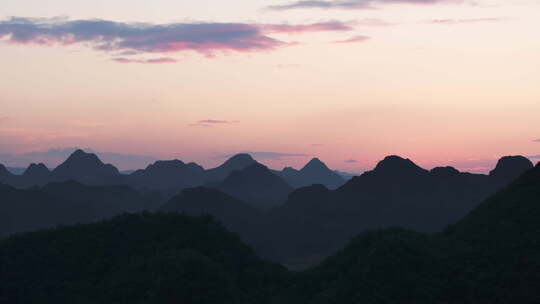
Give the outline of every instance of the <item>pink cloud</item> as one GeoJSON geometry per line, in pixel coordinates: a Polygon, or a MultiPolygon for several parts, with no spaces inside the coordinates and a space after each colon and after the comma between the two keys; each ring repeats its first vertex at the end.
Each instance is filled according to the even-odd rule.
{"type": "Polygon", "coordinates": [[[354,29],[346,23],[340,22],[320,22],[322,23],[317,23],[301,25],[273,24],[260,26],[264,32],[271,33],[281,33],[294,34],[314,32],[335,31],[350,31],[354,29]]]}
{"type": "Polygon", "coordinates": [[[177,59],[164,57],[163,58],[143,59],[133,59],[122,57],[116,57],[118,58],[113,58],[112,60],[119,63],[128,64],[132,63],[145,64],[158,64],[171,63],[175,63],[179,61],[177,59]]]}
{"type": "Polygon", "coordinates": [[[232,124],[240,123],[240,121],[234,120],[222,120],[210,119],[206,119],[204,120],[200,120],[195,123],[189,124],[188,125],[188,126],[197,127],[213,127],[217,125],[221,125],[232,124]]]}
{"type": "Polygon", "coordinates": [[[299,0],[301,1],[292,2],[287,4],[273,5],[267,7],[268,9],[282,11],[280,10],[301,9],[311,9],[315,8],[324,9],[344,9],[348,10],[371,9],[377,8],[382,5],[397,4],[430,5],[445,2],[459,2],[459,0],[299,0]]]}
{"type": "Polygon", "coordinates": [[[44,46],[82,44],[99,51],[119,53],[123,56],[112,60],[122,63],[169,63],[177,61],[171,58],[145,59],[133,59],[126,56],[154,53],[171,53],[189,51],[197,52],[209,57],[215,56],[215,52],[243,52],[266,51],[296,44],[272,38],[267,34],[278,33],[300,33],[334,31],[349,31],[353,28],[348,24],[335,21],[296,25],[280,24],[209,23],[185,23],[155,24],[125,23],[103,20],[80,20],[70,21],[54,19],[12,18],[0,22],[0,37],[7,38],[8,43],[44,46]]]}
{"type": "Polygon", "coordinates": [[[220,120],[209,119],[205,120],[201,120],[197,122],[199,123],[212,124],[226,124],[239,123],[239,121],[220,120]]]}
{"type": "Polygon", "coordinates": [[[357,43],[364,42],[370,39],[370,37],[361,35],[356,35],[358,36],[355,36],[345,40],[342,40],[334,41],[334,43],[357,43]]]}
{"type": "Polygon", "coordinates": [[[433,24],[448,25],[463,24],[478,23],[495,22],[506,21],[509,19],[505,18],[472,18],[468,19],[436,19],[425,21],[428,23],[433,24]]]}

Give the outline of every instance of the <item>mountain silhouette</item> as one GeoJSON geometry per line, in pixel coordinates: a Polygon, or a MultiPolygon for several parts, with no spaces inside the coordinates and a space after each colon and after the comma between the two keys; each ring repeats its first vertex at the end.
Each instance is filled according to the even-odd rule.
{"type": "Polygon", "coordinates": [[[12,177],[13,175],[4,165],[0,164],[0,183],[8,183],[12,177]]]}
{"type": "MultiPolygon", "coordinates": [[[[522,174],[503,189],[488,197],[458,222],[437,233],[426,234],[400,228],[363,231],[350,239],[345,247],[308,270],[290,272],[277,265],[262,261],[236,234],[227,231],[209,216],[193,217],[176,214],[152,214],[148,213],[125,215],[97,223],[58,228],[10,236],[0,241],[0,299],[7,303],[81,303],[113,303],[119,301],[133,303],[238,303],[285,304],[334,303],[345,304],[368,303],[537,303],[540,298],[540,234],[540,164],[522,174]]],[[[185,190],[166,204],[165,211],[203,214],[208,211],[222,214],[223,220],[234,221],[234,215],[228,207],[255,218],[257,211],[232,197],[213,189],[195,188],[185,190]]],[[[314,185],[294,191],[289,198],[291,204],[279,208],[298,208],[308,199],[315,205],[333,204],[334,192],[321,185],[314,185]]],[[[1,198],[22,194],[22,201],[33,199],[37,192],[0,185],[1,198]]],[[[441,167],[428,172],[438,178],[471,178],[450,167],[441,167]]],[[[321,226],[319,237],[327,238],[326,227],[321,226]]],[[[290,235],[276,231],[282,239],[290,235]]],[[[302,227],[309,223],[299,217],[302,227]]]]}
{"type": "Polygon", "coordinates": [[[283,179],[273,173],[264,165],[258,163],[254,163],[243,169],[234,171],[226,178],[222,182],[218,184],[216,188],[222,191],[240,199],[258,208],[266,209],[280,205],[284,203],[292,189],[283,179]]]}
{"type": "Polygon", "coordinates": [[[325,299],[332,299],[331,303],[511,303],[536,303],[540,296],[540,277],[535,269],[540,268],[540,249],[538,245],[540,226],[540,165],[528,170],[506,188],[486,200],[463,219],[443,232],[431,236],[401,229],[393,229],[365,232],[354,238],[347,247],[315,268],[306,272],[290,296],[297,297],[297,303],[325,303],[325,299]]]}
{"type": "Polygon", "coordinates": [[[248,154],[244,153],[240,153],[233,156],[227,160],[221,165],[215,168],[207,170],[208,181],[216,182],[217,181],[221,181],[231,174],[232,172],[237,170],[241,170],[257,162],[248,154]]]}
{"type": "Polygon", "coordinates": [[[512,180],[520,175],[525,171],[534,167],[533,163],[528,159],[522,156],[505,156],[498,160],[497,164],[494,170],[489,173],[490,176],[504,183],[505,181],[512,180]]]}
{"type": "Polygon", "coordinates": [[[51,171],[42,163],[37,164],[33,163],[31,164],[30,164],[28,168],[24,171],[23,176],[28,177],[34,177],[32,178],[39,177],[47,177],[50,175],[51,171]]]}
{"type": "Polygon", "coordinates": [[[117,168],[110,164],[104,164],[94,153],[87,153],[80,149],[78,149],[71,154],[66,160],[52,171],[53,179],[57,181],[75,180],[88,185],[101,185],[117,183],[121,183],[121,176],[117,168]]]}
{"type": "Polygon", "coordinates": [[[410,160],[396,156],[389,156],[384,159],[372,170],[350,180],[338,189],[332,191],[318,186],[299,189],[291,194],[286,203],[269,214],[271,226],[276,230],[274,242],[282,242],[287,244],[283,248],[282,256],[288,257],[287,262],[297,260],[319,260],[341,247],[354,235],[369,229],[392,227],[402,227],[423,232],[437,232],[454,223],[476,207],[485,198],[509,183],[511,179],[502,179],[480,174],[462,173],[451,167],[436,168],[430,171],[423,169],[410,160]]]}
{"type": "Polygon", "coordinates": [[[307,186],[314,184],[322,184],[331,189],[337,188],[345,183],[345,179],[343,178],[335,172],[331,170],[321,161],[317,158],[312,158],[300,171],[290,167],[285,168],[281,171],[274,172],[283,178],[292,186],[296,188],[307,186]]]}
{"type": "Polygon", "coordinates": [[[0,176],[4,176],[11,175],[11,172],[8,170],[7,169],[4,165],[0,164],[0,176]]]}
{"type": "Polygon", "coordinates": [[[312,264],[333,253],[355,235],[365,230],[392,227],[401,227],[422,232],[435,233],[456,222],[473,209],[489,195],[503,188],[517,175],[533,165],[523,157],[502,157],[490,175],[463,173],[452,167],[438,167],[428,171],[408,159],[397,156],[389,156],[380,161],[373,169],[353,178],[335,190],[327,186],[328,182],[320,182],[330,171],[319,159],[313,159],[300,170],[289,168],[276,172],[258,163],[246,154],[236,155],[217,168],[207,170],[194,163],[187,164],[179,160],[158,161],[129,175],[122,175],[112,166],[103,164],[95,155],[78,150],[56,169],[51,172],[43,165],[31,165],[22,176],[16,176],[0,168],[0,182],[19,188],[39,187],[28,189],[29,193],[12,190],[12,201],[6,200],[4,208],[7,233],[54,226],[59,223],[67,224],[92,221],[125,212],[158,209],[158,204],[178,195],[193,214],[206,212],[222,220],[231,231],[238,233],[263,256],[298,269],[312,264]],[[307,186],[294,189],[281,174],[288,174],[296,178],[304,176],[307,186]],[[181,190],[202,186],[219,190],[221,194],[209,190],[191,191],[188,196],[181,190]],[[38,218],[26,215],[35,210],[44,217],[38,218]],[[230,171],[223,179],[217,181],[215,177],[230,171]],[[62,184],[51,188],[50,182],[62,184]],[[247,212],[246,205],[257,212],[247,212]],[[230,214],[239,213],[237,219],[230,214]],[[78,183],[62,183],[74,180],[78,183]],[[40,202],[53,202],[48,205],[40,202]]]}
{"type": "Polygon", "coordinates": [[[420,176],[425,175],[429,172],[422,168],[421,168],[409,159],[405,159],[395,155],[391,155],[393,156],[388,156],[378,163],[372,173],[380,176],[384,176],[388,178],[401,177],[420,176]]]}
{"type": "Polygon", "coordinates": [[[150,190],[156,190],[164,192],[169,196],[173,196],[185,188],[197,186],[203,184],[206,180],[204,169],[199,165],[192,163],[186,165],[185,163],[179,160],[172,160],[168,161],[157,161],[149,166],[145,169],[136,171],[129,175],[127,179],[129,184],[139,189],[150,190]]]}
{"type": "Polygon", "coordinates": [[[44,185],[49,182],[52,178],[52,174],[50,170],[42,163],[38,164],[33,163],[25,170],[20,179],[20,183],[25,185],[27,187],[44,185]]]}

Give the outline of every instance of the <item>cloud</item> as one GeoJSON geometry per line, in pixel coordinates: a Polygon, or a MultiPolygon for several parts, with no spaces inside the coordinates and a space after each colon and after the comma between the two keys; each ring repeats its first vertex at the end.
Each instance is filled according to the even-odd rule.
{"type": "Polygon", "coordinates": [[[192,124],[188,124],[187,126],[194,127],[204,127],[211,128],[215,126],[205,124],[193,123],[192,124]]]}
{"type": "Polygon", "coordinates": [[[531,156],[527,156],[527,158],[534,159],[540,159],[540,155],[529,155],[531,156]]]}
{"type": "Polygon", "coordinates": [[[350,159],[346,160],[343,162],[351,164],[354,163],[358,163],[358,160],[353,159],[350,159]]]}
{"type": "Polygon", "coordinates": [[[357,35],[345,40],[342,40],[334,41],[334,43],[357,43],[364,42],[370,39],[370,37],[361,35],[357,35]]]}
{"type": "Polygon", "coordinates": [[[426,23],[433,24],[448,25],[465,24],[478,23],[495,22],[506,21],[509,19],[505,18],[472,18],[468,19],[434,19],[426,21],[426,23]]]}
{"type": "MultiPolygon", "coordinates": [[[[285,158],[298,157],[308,157],[309,155],[301,153],[291,153],[269,152],[262,152],[246,151],[238,152],[240,153],[245,153],[251,155],[253,158],[263,160],[277,160],[285,158]]],[[[228,155],[223,155],[216,157],[219,158],[228,158],[233,156],[237,154],[226,154],[228,155]]]]}
{"type": "Polygon", "coordinates": [[[67,46],[77,44],[87,46],[99,51],[121,54],[122,57],[113,57],[114,61],[122,63],[171,63],[177,60],[167,57],[152,59],[133,59],[126,57],[144,54],[168,54],[189,51],[197,52],[210,57],[217,52],[248,52],[273,50],[295,44],[282,41],[268,36],[270,34],[281,33],[294,34],[312,32],[337,31],[345,31],[352,30],[351,25],[337,21],[295,25],[277,24],[217,23],[213,22],[157,24],[141,23],[126,23],[95,19],[83,20],[45,19],[14,17],[0,22],[0,39],[13,44],[50,46],[54,45],[67,46]]]}
{"type": "Polygon", "coordinates": [[[188,125],[188,126],[199,127],[212,127],[216,125],[220,125],[233,124],[240,123],[240,121],[234,120],[221,120],[211,119],[208,119],[204,120],[200,120],[195,123],[189,124],[188,125]]]}
{"type": "Polygon", "coordinates": [[[354,21],[353,25],[360,26],[380,27],[383,27],[400,25],[400,23],[394,22],[388,22],[380,19],[372,18],[366,18],[360,20],[354,21]]]}
{"type": "Polygon", "coordinates": [[[0,124],[2,124],[9,120],[9,117],[5,116],[0,116],[0,124]]]}
{"type": "Polygon", "coordinates": [[[198,123],[211,124],[226,124],[239,123],[239,121],[220,120],[207,119],[209,120],[202,120],[198,121],[198,123]]]}
{"type": "Polygon", "coordinates": [[[171,63],[175,63],[179,61],[177,59],[165,57],[149,59],[133,59],[122,57],[117,57],[112,59],[114,61],[120,63],[128,64],[132,63],[145,64],[156,64],[171,63]]]}
{"type": "MultiPolygon", "coordinates": [[[[534,142],[540,142],[540,139],[536,139],[534,140],[532,141],[534,142]]],[[[0,120],[1,122],[1,118],[0,120]]]]}
{"type": "Polygon", "coordinates": [[[288,4],[267,6],[267,8],[271,10],[279,10],[302,9],[316,8],[323,9],[349,9],[353,10],[364,9],[373,9],[380,5],[389,4],[436,4],[442,2],[458,2],[453,0],[333,0],[335,1],[327,0],[302,0],[300,1],[292,2],[288,4]]]}
{"type": "Polygon", "coordinates": [[[326,146],[324,144],[318,143],[314,143],[310,145],[312,146],[321,147],[322,146],[326,146]]]}
{"type": "Polygon", "coordinates": [[[277,24],[262,25],[261,28],[264,32],[271,33],[281,33],[294,34],[314,32],[337,31],[350,31],[354,29],[351,25],[343,22],[334,21],[332,22],[323,22],[310,24],[300,25],[277,24]]]}

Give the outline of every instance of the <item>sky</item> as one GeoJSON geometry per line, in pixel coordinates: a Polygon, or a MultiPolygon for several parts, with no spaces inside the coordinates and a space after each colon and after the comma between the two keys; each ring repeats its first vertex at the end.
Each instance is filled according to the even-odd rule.
{"type": "MultiPolygon", "coordinates": [[[[334,169],[352,172],[369,170],[386,155],[401,155],[426,168],[450,164],[464,171],[488,172],[503,155],[526,155],[536,162],[540,159],[540,52],[540,1],[536,0],[323,0],[319,1],[271,0],[188,1],[166,0],[1,0],[0,18],[0,161],[8,165],[24,165],[29,155],[42,155],[69,147],[85,147],[112,155],[126,155],[127,159],[116,164],[123,169],[141,167],[155,159],[179,159],[212,168],[236,152],[251,152],[257,159],[273,168],[300,167],[313,157],[318,157],[334,169]]],[[[50,166],[57,165],[58,159],[44,159],[50,166]]]]}

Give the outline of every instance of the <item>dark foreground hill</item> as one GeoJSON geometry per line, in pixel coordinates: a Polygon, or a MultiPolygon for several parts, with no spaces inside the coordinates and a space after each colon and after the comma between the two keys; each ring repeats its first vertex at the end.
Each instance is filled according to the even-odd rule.
{"type": "Polygon", "coordinates": [[[269,234],[273,233],[265,222],[265,218],[262,212],[258,209],[225,193],[215,189],[202,187],[198,187],[184,190],[161,207],[159,210],[163,212],[175,212],[192,216],[211,215],[224,225],[229,230],[238,233],[242,239],[255,249],[259,255],[275,259],[274,252],[274,248],[279,246],[279,244],[270,242],[269,234]]]}
{"type": "Polygon", "coordinates": [[[488,199],[462,220],[442,233],[431,236],[401,229],[392,229],[366,232],[353,239],[346,248],[313,269],[302,273],[297,279],[298,284],[291,291],[289,298],[305,303],[469,303],[539,303],[540,299],[540,164],[506,188],[488,199]]]}
{"type": "Polygon", "coordinates": [[[305,260],[317,260],[334,252],[341,247],[353,236],[367,229],[398,227],[429,233],[438,232],[466,215],[488,196],[507,184],[524,171],[533,167],[532,163],[524,157],[501,158],[495,171],[490,175],[463,173],[451,167],[440,167],[429,171],[418,166],[410,160],[395,156],[389,156],[377,164],[376,168],[350,180],[343,186],[335,190],[330,190],[320,184],[295,190],[284,205],[273,210],[269,215],[269,225],[274,231],[275,243],[279,243],[284,259],[305,260]],[[500,175],[495,172],[505,172],[500,175]]]}
{"type": "Polygon", "coordinates": [[[173,214],[163,215],[142,214],[121,216],[100,223],[66,227],[13,236],[0,242],[0,303],[52,303],[56,304],[87,303],[214,303],[218,304],[239,303],[266,303],[287,281],[287,274],[283,267],[261,261],[248,246],[244,245],[236,235],[228,232],[218,223],[208,217],[195,218],[173,214]]]}
{"type": "Polygon", "coordinates": [[[316,267],[302,272],[291,273],[278,266],[261,261],[235,234],[229,233],[208,217],[195,218],[171,214],[149,214],[121,216],[105,222],[29,233],[0,240],[0,303],[89,303],[278,303],[282,304],[431,303],[449,304],[454,303],[518,303],[531,304],[540,302],[540,165],[536,165],[508,186],[485,201],[464,218],[441,233],[430,235],[397,228],[367,231],[353,238],[345,248],[316,267]]]}
{"type": "Polygon", "coordinates": [[[61,224],[65,225],[95,221],[128,212],[138,212],[157,208],[161,202],[159,197],[155,197],[147,194],[142,194],[126,186],[86,186],[77,182],[69,181],[60,183],[52,183],[42,187],[29,189],[19,189],[0,184],[0,236],[20,232],[52,227],[61,224]]]}

